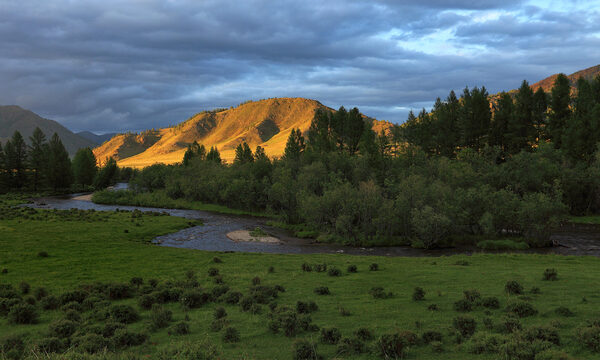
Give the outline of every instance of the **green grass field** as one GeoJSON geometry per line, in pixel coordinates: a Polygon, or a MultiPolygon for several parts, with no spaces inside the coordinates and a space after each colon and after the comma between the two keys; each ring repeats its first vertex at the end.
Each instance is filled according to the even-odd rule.
{"type": "MultiPolygon", "coordinates": [[[[165,216],[139,215],[133,218],[131,213],[30,211],[6,211],[0,217],[0,268],[8,272],[0,274],[0,284],[12,284],[17,290],[21,282],[30,283],[32,291],[41,286],[57,296],[82,284],[95,282],[128,283],[132,277],[142,277],[146,285],[149,279],[159,279],[160,286],[189,286],[182,282],[188,270],[194,271],[201,288],[209,291],[216,286],[213,278],[208,275],[209,268],[217,268],[230,290],[247,294],[254,278],[259,276],[262,285],[281,285],[285,290],[275,300],[279,307],[287,305],[295,309],[297,301],[314,301],[319,309],[310,314],[313,323],[322,328],[338,327],[343,337],[352,337],[355,330],[364,326],[373,332],[375,339],[365,343],[367,352],[360,354],[338,354],[338,346],[320,343],[320,332],[301,331],[293,338],[269,331],[269,306],[260,304],[260,313],[242,312],[239,305],[210,302],[196,309],[185,310],[177,301],[163,306],[173,312],[173,324],[188,318],[190,335],[169,335],[166,329],[148,331],[151,311],[140,309],[136,297],[111,302],[115,304],[129,304],[139,311],[141,319],[127,326],[132,332],[147,332],[150,336],[144,344],[120,350],[118,355],[106,354],[96,358],[193,359],[210,358],[175,353],[173,349],[211,346],[220,359],[293,359],[292,347],[296,338],[308,339],[317,343],[317,352],[325,358],[376,359],[380,357],[373,349],[377,338],[383,334],[408,330],[418,335],[431,330],[442,333],[442,354],[422,342],[408,348],[406,359],[527,359],[527,357],[500,357],[500,351],[492,347],[479,354],[472,354],[474,342],[467,340],[456,344],[453,318],[465,314],[454,311],[454,303],[463,298],[463,291],[476,288],[483,297],[497,297],[501,308],[488,310],[481,306],[466,314],[476,320],[478,334],[495,334],[503,340],[517,335],[502,334],[484,327],[484,318],[489,318],[497,327],[507,315],[504,307],[514,301],[528,302],[538,311],[536,315],[519,319],[524,329],[536,326],[552,326],[560,336],[560,345],[551,346],[567,353],[574,359],[600,359],[600,355],[585,348],[576,338],[576,329],[592,319],[600,319],[600,259],[589,257],[570,257],[539,255],[488,255],[417,258],[362,257],[345,255],[280,255],[209,252],[161,247],[149,244],[153,237],[189,226],[188,220],[165,216]],[[214,308],[225,307],[229,325],[239,330],[240,342],[223,343],[223,332],[210,331],[214,308]],[[341,270],[341,277],[329,276],[326,272],[302,271],[302,263],[327,265],[341,270]],[[524,295],[508,295],[503,288],[510,279],[523,285],[524,295]],[[389,298],[375,299],[369,293],[374,286],[394,294],[389,298]],[[543,274],[546,268],[555,268],[558,272],[558,281],[542,281],[543,274]],[[425,289],[425,299],[417,302],[412,299],[415,286],[425,289]],[[554,311],[562,306],[571,310],[574,316],[561,316],[554,311]],[[328,286],[331,295],[315,295],[314,288],[328,286]],[[372,262],[379,265],[379,271],[368,271],[372,262]],[[357,273],[347,272],[348,265],[356,265],[357,273]],[[349,316],[341,316],[340,307],[349,312],[349,316]],[[540,294],[531,293],[533,287],[539,287],[540,294]],[[47,252],[48,257],[39,257],[38,252],[47,252]],[[437,311],[427,309],[433,304],[437,304],[437,311]],[[217,255],[223,263],[212,262],[217,255]]],[[[43,311],[37,303],[40,316],[38,324],[15,325],[8,322],[7,317],[0,317],[0,338],[21,334],[25,340],[27,356],[37,341],[46,335],[50,323],[65,316],[62,310],[43,311]]],[[[92,311],[83,312],[80,328],[95,322],[92,311]]],[[[59,358],[74,358],[72,353],[79,351],[73,347],[67,355],[59,358]]]]}

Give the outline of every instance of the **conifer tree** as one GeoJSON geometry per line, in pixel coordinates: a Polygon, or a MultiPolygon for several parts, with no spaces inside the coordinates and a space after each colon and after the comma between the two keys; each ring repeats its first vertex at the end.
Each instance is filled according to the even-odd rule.
{"type": "Polygon", "coordinates": [[[236,147],[235,154],[234,163],[239,164],[244,164],[249,163],[254,161],[254,156],[251,150],[246,142],[242,142],[244,143],[240,144],[236,147]]]}
{"type": "Polygon", "coordinates": [[[523,149],[529,148],[529,145],[532,141],[535,135],[535,130],[533,122],[533,93],[527,81],[524,79],[516,95],[514,113],[512,120],[508,125],[508,131],[511,144],[512,153],[515,153],[523,149]]]}
{"type": "Polygon", "coordinates": [[[29,160],[29,167],[33,175],[33,183],[34,191],[37,191],[39,185],[43,180],[48,158],[48,146],[45,135],[39,127],[36,127],[30,139],[29,154],[28,156],[29,160]]]}
{"type": "Polygon", "coordinates": [[[268,160],[268,157],[265,152],[264,147],[263,149],[260,145],[256,147],[256,149],[254,153],[254,157],[256,161],[263,160],[268,160]]]}
{"type": "Polygon", "coordinates": [[[490,130],[489,144],[492,146],[497,146],[501,148],[503,152],[514,152],[513,146],[508,131],[509,124],[513,123],[514,111],[514,106],[513,101],[510,95],[503,92],[497,102],[494,106],[494,112],[493,119],[490,130]]]}
{"type": "Polygon", "coordinates": [[[97,165],[97,161],[95,156],[90,148],[84,148],[78,150],[73,160],[73,167],[74,179],[76,184],[84,185],[92,185],[96,176],[98,170],[97,165]]]}
{"type": "Polygon", "coordinates": [[[283,159],[289,161],[298,162],[302,153],[304,152],[305,146],[304,142],[304,138],[302,134],[299,129],[292,129],[292,130],[288,138],[284,152],[283,159]]]}
{"type": "Polygon", "coordinates": [[[563,74],[559,74],[555,80],[551,93],[550,108],[548,127],[548,135],[556,148],[560,148],[562,144],[563,133],[565,129],[567,122],[571,115],[571,111],[570,107],[571,103],[570,88],[570,83],[568,78],[563,74]]]}
{"type": "Polygon", "coordinates": [[[54,133],[48,144],[48,151],[47,176],[49,184],[55,191],[58,189],[68,188],[72,183],[73,178],[71,164],[68,153],[65,148],[57,133],[54,133]]]}
{"type": "Polygon", "coordinates": [[[543,140],[547,138],[546,132],[547,120],[547,114],[548,102],[547,95],[540,86],[536,91],[533,97],[533,114],[532,118],[535,131],[535,136],[538,142],[543,140]]]}
{"type": "Polygon", "coordinates": [[[94,187],[97,189],[102,189],[107,187],[111,185],[116,181],[116,177],[118,170],[117,163],[114,158],[110,157],[106,159],[105,163],[99,170],[94,181],[94,187]]]}
{"type": "Polygon", "coordinates": [[[221,164],[222,160],[219,152],[216,147],[211,147],[211,148],[207,154],[206,157],[206,161],[211,161],[216,163],[221,164]]]}
{"type": "Polygon", "coordinates": [[[24,186],[26,182],[26,171],[27,151],[27,147],[23,138],[19,131],[15,131],[15,132],[10,140],[6,142],[4,150],[6,159],[6,168],[9,173],[9,180],[11,188],[20,188],[24,186]]]}

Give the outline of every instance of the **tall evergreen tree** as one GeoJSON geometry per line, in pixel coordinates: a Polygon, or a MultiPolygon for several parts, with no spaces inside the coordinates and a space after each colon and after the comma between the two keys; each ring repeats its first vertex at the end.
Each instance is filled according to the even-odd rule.
{"type": "Polygon", "coordinates": [[[438,148],[438,153],[444,156],[453,157],[459,142],[460,135],[460,131],[457,126],[458,124],[458,116],[460,108],[460,104],[453,90],[443,103],[439,99],[437,99],[433,112],[436,119],[436,129],[437,127],[435,142],[438,148]]]}
{"type": "Polygon", "coordinates": [[[365,122],[362,117],[357,107],[355,107],[348,112],[346,117],[345,134],[344,144],[346,149],[351,156],[357,153],[359,149],[359,144],[365,130],[365,122]]]}
{"type": "Polygon", "coordinates": [[[480,89],[476,86],[473,90],[465,89],[461,98],[462,104],[460,119],[462,142],[462,146],[470,147],[479,150],[487,143],[487,136],[489,132],[489,128],[491,119],[491,113],[487,90],[483,87],[480,89]]]}
{"type": "Polygon", "coordinates": [[[567,122],[571,115],[571,111],[570,107],[571,103],[571,99],[570,92],[571,92],[569,79],[563,74],[559,74],[555,80],[551,93],[550,108],[548,127],[548,134],[550,139],[556,148],[560,148],[562,144],[563,133],[566,126],[567,122]]]}
{"type": "Polygon", "coordinates": [[[202,160],[206,160],[206,148],[202,145],[198,144],[198,142],[194,141],[191,145],[187,145],[189,146],[184,154],[183,161],[183,165],[185,166],[189,165],[190,161],[195,158],[202,160]]]}
{"type": "Polygon", "coordinates": [[[6,168],[6,158],[3,147],[1,141],[0,144],[0,193],[6,192],[8,188],[8,172],[6,168]]]}
{"type": "Polygon", "coordinates": [[[206,161],[209,161],[214,162],[220,164],[222,161],[220,154],[220,153],[216,147],[211,147],[211,148],[207,154],[206,157],[206,161]]]}
{"type": "Polygon", "coordinates": [[[547,138],[546,134],[548,101],[548,96],[540,86],[536,91],[533,97],[533,115],[532,117],[536,140],[539,142],[547,138]]]}
{"type": "Polygon", "coordinates": [[[54,133],[48,144],[48,152],[47,175],[49,184],[54,190],[66,188],[70,187],[73,180],[71,164],[68,153],[65,148],[57,133],[54,133]]]}
{"type": "Polygon", "coordinates": [[[287,161],[298,162],[302,153],[304,152],[305,146],[304,142],[304,138],[300,130],[301,129],[292,129],[292,130],[288,138],[284,152],[283,159],[287,161]]]}
{"type": "Polygon", "coordinates": [[[344,151],[344,148],[346,136],[346,121],[348,113],[346,109],[342,106],[334,113],[331,119],[332,136],[335,144],[340,151],[344,151]]]}
{"type": "Polygon", "coordinates": [[[335,146],[333,137],[332,120],[333,122],[331,110],[318,109],[315,114],[307,135],[308,139],[307,144],[312,150],[318,153],[326,153],[332,151],[335,146]]]}
{"type": "Polygon", "coordinates": [[[29,167],[33,175],[33,183],[34,191],[37,191],[39,185],[43,180],[44,170],[46,169],[48,160],[48,146],[45,135],[39,127],[36,127],[30,139],[29,154],[28,153],[29,163],[29,167]]]}
{"type": "Polygon", "coordinates": [[[254,153],[254,157],[256,161],[265,160],[269,160],[269,159],[265,152],[264,147],[263,149],[260,145],[258,146],[257,146],[255,151],[254,153]]]}
{"type": "Polygon", "coordinates": [[[97,189],[102,189],[108,187],[116,182],[116,177],[118,172],[118,168],[117,163],[115,159],[109,156],[106,160],[103,166],[99,170],[94,181],[94,187],[97,189]]]}
{"type": "Polygon", "coordinates": [[[95,156],[90,148],[83,148],[78,150],[73,160],[72,164],[75,183],[86,186],[87,185],[92,185],[96,176],[98,170],[97,165],[97,161],[95,156]]]}
{"type": "Polygon", "coordinates": [[[254,161],[254,156],[251,149],[250,148],[246,142],[242,142],[244,143],[240,144],[236,147],[235,154],[234,163],[241,164],[249,163],[254,161]]]}
{"type": "Polygon", "coordinates": [[[494,107],[494,111],[492,123],[490,129],[489,144],[492,146],[497,146],[501,148],[503,152],[515,153],[516,146],[513,146],[508,131],[509,124],[513,123],[514,111],[514,106],[512,98],[509,94],[502,92],[494,107]]]}
{"type": "Polygon", "coordinates": [[[522,149],[530,148],[529,144],[532,142],[535,136],[535,130],[533,120],[533,93],[527,81],[524,79],[516,95],[515,100],[514,116],[512,118],[512,122],[508,124],[508,133],[509,133],[512,151],[514,154],[522,149]]]}
{"type": "Polygon", "coordinates": [[[600,106],[595,101],[592,87],[590,83],[581,77],[577,84],[578,93],[574,100],[574,110],[570,119],[567,123],[563,133],[562,144],[563,149],[573,158],[578,160],[587,161],[592,159],[600,140],[600,106]]]}
{"type": "Polygon", "coordinates": [[[10,185],[13,188],[22,188],[26,183],[26,171],[27,151],[27,147],[23,138],[19,131],[15,131],[10,141],[7,141],[4,149],[6,158],[6,167],[9,173],[10,185]]]}

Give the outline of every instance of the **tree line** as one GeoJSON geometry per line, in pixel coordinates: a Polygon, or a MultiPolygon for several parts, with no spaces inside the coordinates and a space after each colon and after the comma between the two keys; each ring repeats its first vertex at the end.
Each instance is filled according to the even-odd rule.
{"type": "Polygon", "coordinates": [[[46,190],[54,191],[67,190],[97,189],[106,187],[115,182],[120,173],[115,160],[111,158],[107,159],[103,165],[99,167],[95,156],[90,148],[79,148],[72,161],[60,138],[55,132],[48,141],[41,129],[35,128],[27,143],[19,131],[15,131],[12,137],[3,144],[0,143],[0,193],[9,191],[46,190]]]}

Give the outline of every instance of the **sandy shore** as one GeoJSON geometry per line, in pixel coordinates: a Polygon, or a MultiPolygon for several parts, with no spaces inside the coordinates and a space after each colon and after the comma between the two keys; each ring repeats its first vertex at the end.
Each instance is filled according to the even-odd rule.
{"type": "Polygon", "coordinates": [[[72,198],[72,200],[89,201],[91,201],[92,195],[93,194],[85,194],[87,195],[83,195],[77,196],[72,198]]]}
{"type": "Polygon", "coordinates": [[[250,231],[246,230],[238,230],[227,233],[227,237],[233,241],[238,242],[252,242],[275,243],[280,243],[281,241],[277,238],[270,236],[255,237],[250,235],[250,231]]]}

